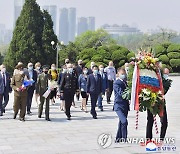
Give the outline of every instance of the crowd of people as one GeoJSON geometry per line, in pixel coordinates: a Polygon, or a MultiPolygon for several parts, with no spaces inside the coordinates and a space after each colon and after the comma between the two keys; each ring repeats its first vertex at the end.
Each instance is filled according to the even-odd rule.
{"type": "MultiPolygon", "coordinates": [[[[86,105],[90,96],[91,104],[91,108],[90,112],[92,116],[92,118],[97,119],[96,107],[98,107],[100,111],[103,111],[103,105],[102,101],[106,95],[107,104],[111,104],[111,96],[114,89],[114,105],[113,109],[117,114],[119,118],[118,132],[117,133],[116,139],[118,142],[120,138],[127,138],[127,126],[128,124],[127,119],[129,108],[129,102],[122,99],[122,94],[127,86],[128,63],[125,64],[125,66],[116,70],[111,60],[106,68],[102,65],[97,66],[95,62],[91,62],[90,68],[85,67],[82,60],[78,60],[78,65],[76,66],[70,63],[69,59],[65,59],[65,63],[62,67],[59,73],[56,67],[53,63],[50,68],[46,65],[42,66],[38,61],[33,67],[33,63],[28,63],[27,67],[24,66],[22,62],[19,62],[15,68],[12,78],[6,70],[6,66],[2,64],[0,67],[0,117],[6,112],[6,107],[8,103],[9,99],[9,95],[14,89],[14,106],[13,104],[14,115],[13,117],[15,120],[20,109],[19,121],[25,121],[25,114],[29,115],[32,114],[31,110],[32,100],[33,96],[34,96],[38,106],[38,118],[42,118],[43,108],[45,102],[45,120],[50,121],[49,113],[49,109],[50,103],[55,105],[55,99],[59,97],[61,101],[60,106],[60,110],[66,112],[67,120],[71,120],[71,114],[70,109],[72,105],[75,106],[74,95],[79,100],[81,94],[82,99],[81,104],[81,110],[87,113],[88,111],[86,105]],[[27,86],[23,85],[25,80],[34,82],[27,86]],[[45,96],[46,91],[50,91],[49,95],[45,96]],[[49,86],[53,82],[55,86],[49,86]]],[[[152,138],[152,127],[153,123],[152,116],[148,111],[147,137],[152,138]]],[[[162,129],[161,136],[163,139],[166,133],[167,125],[167,115],[165,110],[164,116],[161,120],[162,122],[162,129]]],[[[165,67],[164,72],[164,78],[168,78],[169,70],[165,67]]]]}
{"type": "Polygon", "coordinates": [[[25,115],[32,115],[31,108],[33,96],[35,97],[35,100],[38,106],[38,118],[42,118],[43,108],[45,102],[45,119],[50,122],[49,113],[49,109],[50,103],[54,106],[56,98],[60,98],[61,101],[60,106],[60,110],[65,112],[68,120],[71,120],[71,116],[70,109],[72,105],[75,106],[74,95],[79,102],[80,94],[82,98],[81,105],[81,110],[87,113],[88,111],[86,106],[89,97],[91,101],[91,108],[90,112],[93,118],[97,120],[97,114],[95,108],[98,107],[100,111],[103,111],[103,104],[102,102],[104,97],[107,96],[107,102],[109,105],[111,101],[110,99],[112,94],[113,88],[113,83],[116,79],[116,71],[112,61],[109,62],[109,66],[105,67],[105,69],[103,65],[96,66],[95,62],[91,62],[90,68],[85,67],[82,60],[78,60],[78,65],[76,66],[70,63],[69,59],[66,59],[65,62],[60,71],[57,69],[55,64],[52,64],[50,69],[48,65],[41,66],[41,65],[38,61],[34,66],[33,63],[28,63],[27,68],[21,61],[17,64],[14,70],[12,78],[6,69],[6,67],[3,63],[0,68],[1,72],[0,77],[0,116],[4,115],[9,99],[9,93],[14,92],[14,104],[13,106],[14,114],[13,118],[16,119],[18,113],[20,110],[19,121],[25,121],[25,115]],[[24,81],[34,81],[27,86],[24,85],[24,81]],[[50,90],[50,93],[47,98],[43,95],[48,91],[46,90],[50,90]],[[51,86],[52,82],[55,83],[53,87],[51,86]]]}

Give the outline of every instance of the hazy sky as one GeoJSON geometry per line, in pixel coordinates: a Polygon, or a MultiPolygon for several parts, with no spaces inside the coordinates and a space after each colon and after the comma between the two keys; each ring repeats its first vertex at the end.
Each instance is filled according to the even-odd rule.
{"type": "MultiPolygon", "coordinates": [[[[77,17],[84,16],[96,16],[96,29],[106,23],[111,24],[120,24],[118,25],[124,24],[133,25],[137,25],[137,27],[143,31],[145,31],[148,29],[157,29],[158,26],[165,28],[173,29],[180,32],[180,0],[36,0],[40,5],[51,4],[56,4],[59,8],[66,7],[77,7],[77,17]]],[[[14,11],[13,4],[14,0],[0,0],[0,23],[6,24],[7,28],[12,28],[13,24],[13,9],[14,11]]]]}

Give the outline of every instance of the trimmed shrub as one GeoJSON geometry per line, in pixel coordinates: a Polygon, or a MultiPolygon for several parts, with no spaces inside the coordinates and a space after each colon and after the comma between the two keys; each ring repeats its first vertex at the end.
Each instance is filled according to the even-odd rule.
{"type": "Polygon", "coordinates": [[[167,54],[170,60],[171,59],[180,59],[180,52],[171,52],[167,54]]]}
{"type": "Polygon", "coordinates": [[[158,57],[161,62],[162,60],[162,63],[167,64],[169,63],[169,57],[168,59],[167,55],[162,55],[158,57]]]}
{"type": "Polygon", "coordinates": [[[169,46],[167,50],[168,53],[173,52],[180,52],[180,44],[173,44],[169,45],[169,46]]]}

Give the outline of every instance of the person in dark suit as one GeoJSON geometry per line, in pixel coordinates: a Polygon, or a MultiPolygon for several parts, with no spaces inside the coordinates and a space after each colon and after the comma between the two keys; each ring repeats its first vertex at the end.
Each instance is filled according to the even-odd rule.
{"type": "Polygon", "coordinates": [[[67,72],[65,72],[62,76],[59,88],[60,94],[60,95],[64,97],[65,103],[65,111],[67,118],[67,120],[71,120],[71,116],[70,111],[71,106],[74,99],[74,95],[78,90],[78,79],[77,74],[73,71],[73,67],[72,64],[68,63],[70,64],[65,65],[67,66],[67,72]]]}
{"type": "Polygon", "coordinates": [[[101,76],[98,72],[98,66],[96,65],[94,65],[92,69],[93,70],[93,74],[91,74],[88,76],[87,83],[87,90],[88,96],[90,93],[91,101],[91,114],[95,120],[96,118],[97,120],[97,114],[95,109],[98,97],[102,92],[102,85],[101,76]]]}
{"type": "Polygon", "coordinates": [[[6,70],[5,64],[4,66],[3,64],[0,66],[1,72],[0,74],[3,80],[4,92],[2,95],[2,99],[4,99],[4,102],[2,104],[2,109],[3,113],[5,113],[5,109],[9,101],[9,93],[13,92],[12,91],[12,89],[10,85],[11,82],[10,75],[6,70]]]}
{"type": "MultiPolygon", "coordinates": [[[[83,61],[82,60],[78,60],[78,64],[75,69],[77,73],[78,77],[79,79],[79,77],[83,72],[83,61]]],[[[76,93],[76,98],[79,102],[80,94],[80,93],[76,93]]]]}
{"type": "MultiPolygon", "coordinates": [[[[65,64],[63,67],[62,65],[62,70],[59,74],[58,79],[58,85],[60,86],[61,81],[63,74],[67,72],[67,68],[65,64]]],[[[60,108],[61,111],[65,111],[65,102],[64,97],[60,95],[59,88],[58,91],[58,96],[59,96],[61,101],[60,108]]]]}
{"type": "Polygon", "coordinates": [[[128,101],[123,99],[122,97],[122,93],[123,93],[127,86],[126,81],[125,83],[126,74],[124,69],[120,68],[118,70],[118,74],[119,78],[116,80],[115,81],[113,85],[114,93],[114,110],[118,116],[119,117],[118,132],[117,130],[116,141],[114,142],[118,142],[125,141],[127,138],[127,126],[128,124],[127,117],[129,109],[129,103],[128,101]]]}
{"type": "Polygon", "coordinates": [[[31,111],[32,100],[35,88],[35,87],[37,80],[37,73],[33,68],[33,64],[32,63],[28,63],[28,68],[27,68],[29,76],[30,81],[31,80],[32,80],[36,81],[30,86],[29,85],[27,92],[28,90],[27,103],[27,113],[29,116],[32,112],[31,111]]]}
{"type": "MultiPolygon", "coordinates": [[[[167,116],[166,105],[164,105],[163,116],[161,117],[160,118],[161,125],[160,140],[163,141],[165,137],[167,128],[168,126],[168,121],[167,116]]],[[[150,140],[151,140],[153,136],[152,131],[154,121],[154,117],[152,113],[149,111],[151,110],[147,110],[147,119],[146,134],[146,138],[150,140]]],[[[164,96],[167,93],[170,87],[166,87],[165,83],[168,82],[169,69],[168,68],[164,68],[162,71],[162,78],[164,90],[164,96]]]]}
{"type": "Polygon", "coordinates": [[[102,111],[103,111],[103,107],[102,102],[104,95],[105,97],[105,92],[108,90],[109,86],[107,74],[104,72],[104,67],[105,66],[101,65],[99,67],[99,73],[101,76],[102,82],[101,86],[102,84],[102,95],[101,93],[98,97],[98,108],[102,111]]]}

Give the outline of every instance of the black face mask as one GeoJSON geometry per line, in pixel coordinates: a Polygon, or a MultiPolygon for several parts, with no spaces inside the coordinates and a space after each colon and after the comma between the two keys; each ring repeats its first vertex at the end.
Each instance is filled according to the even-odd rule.
{"type": "Polygon", "coordinates": [[[48,71],[44,71],[45,74],[48,74],[48,71]]]}

